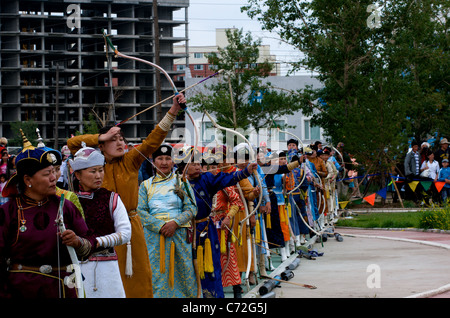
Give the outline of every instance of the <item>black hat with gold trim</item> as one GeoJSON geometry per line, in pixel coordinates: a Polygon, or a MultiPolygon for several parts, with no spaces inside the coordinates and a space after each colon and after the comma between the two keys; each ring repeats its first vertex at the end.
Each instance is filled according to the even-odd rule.
{"type": "Polygon", "coordinates": [[[173,154],[173,149],[171,145],[167,144],[162,144],[154,153],[153,151],[152,158],[153,160],[159,156],[164,155],[171,156],[172,158],[173,154]]]}
{"type": "Polygon", "coordinates": [[[61,165],[61,157],[58,151],[48,148],[36,148],[28,141],[21,128],[20,130],[23,141],[23,149],[16,157],[15,164],[17,173],[15,174],[9,179],[2,192],[2,196],[6,197],[17,194],[17,183],[26,175],[33,176],[38,171],[52,165],[61,165]]]}

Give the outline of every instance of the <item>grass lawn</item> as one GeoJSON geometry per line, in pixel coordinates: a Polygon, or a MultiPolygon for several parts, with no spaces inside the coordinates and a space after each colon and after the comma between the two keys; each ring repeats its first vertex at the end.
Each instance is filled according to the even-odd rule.
{"type": "Polygon", "coordinates": [[[336,226],[354,227],[369,228],[420,228],[420,219],[423,212],[396,212],[383,213],[360,213],[356,215],[352,215],[351,218],[341,218],[336,224],[336,226]]]}

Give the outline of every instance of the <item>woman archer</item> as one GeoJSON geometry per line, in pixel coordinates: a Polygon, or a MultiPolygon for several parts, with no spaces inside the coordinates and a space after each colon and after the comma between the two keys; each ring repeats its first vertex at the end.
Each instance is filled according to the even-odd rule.
{"type": "Polygon", "coordinates": [[[119,194],[127,210],[132,227],[132,235],[129,243],[115,247],[119,260],[119,266],[127,298],[153,298],[152,283],[152,274],[143,228],[137,210],[138,203],[139,179],[138,175],[142,162],[154,152],[161,145],[178,113],[181,109],[180,104],[186,103],[184,96],[180,94],[174,97],[172,106],[165,116],[141,144],[141,145],[125,153],[126,141],[120,128],[116,126],[102,128],[99,134],[75,136],[67,140],[67,145],[73,155],[80,149],[83,141],[88,147],[99,148],[105,157],[106,163],[104,168],[105,175],[102,187],[119,194]]]}

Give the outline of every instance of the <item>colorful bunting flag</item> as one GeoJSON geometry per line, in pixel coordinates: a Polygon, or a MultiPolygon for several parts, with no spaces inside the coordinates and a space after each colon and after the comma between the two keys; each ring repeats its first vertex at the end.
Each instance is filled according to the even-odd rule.
{"type": "MultiPolygon", "coordinates": [[[[378,195],[386,199],[387,195],[387,188],[393,183],[391,179],[388,186],[382,189],[377,192],[363,198],[358,199],[351,201],[342,201],[338,203],[341,209],[343,209],[349,204],[361,204],[363,199],[364,200],[373,206],[374,206],[376,195],[378,195]]],[[[441,191],[445,184],[445,182],[423,181],[414,181],[407,183],[413,192],[415,192],[418,184],[420,183],[425,191],[428,191],[433,183],[435,186],[438,192],[442,192],[441,191]]],[[[402,180],[395,180],[395,183],[400,183],[405,182],[402,180]]]]}
{"type": "Polygon", "coordinates": [[[445,184],[445,182],[435,182],[435,186],[439,193],[440,192],[441,192],[442,189],[445,184]]]}
{"type": "Polygon", "coordinates": [[[416,189],[416,188],[419,183],[419,181],[413,181],[409,183],[408,184],[410,188],[411,188],[414,193],[416,189]]]}
{"type": "Polygon", "coordinates": [[[371,195],[363,198],[363,199],[373,206],[374,205],[376,193],[374,193],[371,195]]]}
{"type": "Polygon", "coordinates": [[[387,196],[387,187],[384,188],[380,190],[375,194],[377,194],[384,198],[385,200],[387,196]]]}
{"type": "Polygon", "coordinates": [[[432,181],[421,181],[420,183],[423,187],[425,191],[429,191],[428,190],[430,187],[432,183],[432,181]]]}
{"type": "Polygon", "coordinates": [[[345,208],[350,201],[342,201],[338,203],[340,204],[339,205],[341,209],[345,209],[345,208]]]}

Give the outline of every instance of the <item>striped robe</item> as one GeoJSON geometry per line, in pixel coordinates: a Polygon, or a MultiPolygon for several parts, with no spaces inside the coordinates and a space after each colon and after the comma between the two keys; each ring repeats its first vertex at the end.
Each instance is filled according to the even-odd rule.
{"type": "MultiPolygon", "coordinates": [[[[237,260],[237,255],[235,245],[231,243],[230,231],[227,229],[221,230],[221,221],[226,217],[232,205],[236,206],[240,209],[243,208],[243,204],[237,191],[236,186],[231,187],[228,187],[218,192],[213,199],[213,221],[215,222],[218,233],[219,241],[224,234],[225,242],[221,242],[221,244],[225,244],[226,248],[225,253],[221,252],[220,256],[220,260],[222,268],[222,283],[223,287],[233,286],[242,284],[237,260]]],[[[233,222],[237,221],[233,216],[233,222]]]]}

